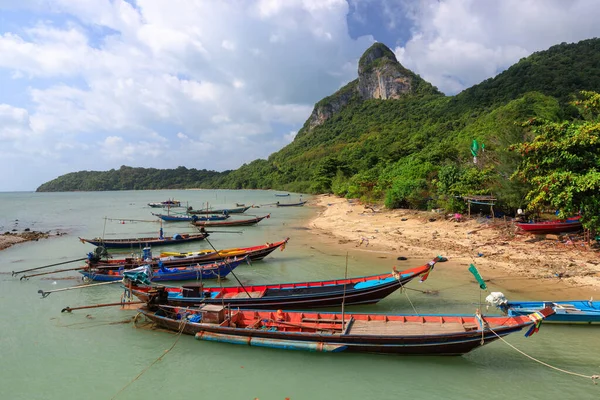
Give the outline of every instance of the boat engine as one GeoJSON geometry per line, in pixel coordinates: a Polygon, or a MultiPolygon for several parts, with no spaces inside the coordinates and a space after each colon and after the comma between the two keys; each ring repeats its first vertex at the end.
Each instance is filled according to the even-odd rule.
{"type": "Polygon", "coordinates": [[[507,308],[508,301],[505,296],[502,292],[492,292],[486,297],[486,301],[488,304],[488,308],[490,304],[491,305],[496,307],[502,310],[502,311],[506,311],[506,306],[507,308]]]}

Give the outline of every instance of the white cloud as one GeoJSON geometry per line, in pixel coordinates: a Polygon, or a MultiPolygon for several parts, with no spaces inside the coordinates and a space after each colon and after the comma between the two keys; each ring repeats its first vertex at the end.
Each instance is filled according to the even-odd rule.
{"type": "Polygon", "coordinates": [[[600,12],[596,0],[548,1],[524,0],[499,0],[489,1],[467,0],[454,0],[438,1],[430,0],[419,3],[421,7],[406,9],[407,15],[414,20],[413,36],[406,44],[395,49],[396,56],[403,65],[419,74],[447,94],[453,94],[495,75],[524,57],[562,42],[575,42],[588,38],[600,36],[600,26],[597,22],[600,12]]]}
{"type": "MultiPolygon", "coordinates": [[[[19,159],[44,171],[44,175],[9,176],[0,181],[0,191],[22,186],[31,189],[48,179],[73,170],[118,168],[122,163],[142,167],[178,167],[184,159],[188,168],[231,169],[257,158],[264,158],[289,143],[312,111],[314,103],[356,77],[356,61],[373,40],[371,36],[350,39],[346,18],[349,8],[346,0],[269,0],[241,1],[137,0],[133,3],[122,0],[24,0],[17,2],[0,0],[0,8],[30,14],[0,31],[0,85],[8,82],[13,89],[2,97],[0,109],[0,140],[10,144],[0,150],[1,168],[19,159]],[[229,156],[232,144],[245,150],[241,159],[229,156]]],[[[371,6],[389,10],[385,25],[392,29],[408,17],[414,22],[413,34],[404,46],[395,49],[400,61],[447,93],[455,93],[497,73],[524,56],[557,43],[599,36],[597,4],[592,0],[558,1],[507,0],[501,1],[450,0],[414,2],[399,0],[383,4],[369,0],[356,10],[367,11],[371,6]]]]}

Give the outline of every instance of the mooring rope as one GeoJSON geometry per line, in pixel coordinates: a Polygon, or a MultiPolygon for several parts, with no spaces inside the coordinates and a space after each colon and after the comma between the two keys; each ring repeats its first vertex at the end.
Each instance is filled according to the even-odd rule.
{"type": "Polygon", "coordinates": [[[409,296],[407,291],[404,289],[406,289],[403,284],[401,280],[401,278],[402,278],[400,273],[397,273],[397,277],[395,273],[393,275],[398,281],[402,290],[406,296],[415,314],[415,315],[419,316],[419,314],[413,304],[409,296]]]}
{"type": "MultiPolygon", "coordinates": [[[[131,381],[119,390],[110,400],[113,400],[122,392],[133,383],[137,380],[148,370],[155,364],[159,361],[174,348],[181,336],[186,324],[184,317],[183,316],[180,322],[180,327],[176,335],[176,339],[169,349],[165,351],[155,360],[143,370],[131,381]]],[[[134,318],[134,327],[137,320],[137,318],[140,313],[134,318]]]]}
{"type": "Polygon", "coordinates": [[[570,371],[565,370],[551,365],[535,358],[527,354],[508,342],[494,331],[488,324],[488,329],[503,342],[524,356],[536,362],[554,370],[582,378],[591,379],[593,384],[597,386],[597,380],[600,380],[600,375],[586,375],[570,371]]]}

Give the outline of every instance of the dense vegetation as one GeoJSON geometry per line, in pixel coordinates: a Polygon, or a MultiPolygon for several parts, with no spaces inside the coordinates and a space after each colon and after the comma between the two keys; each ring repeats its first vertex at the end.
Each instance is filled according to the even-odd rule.
{"type": "Polygon", "coordinates": [[[581,119],[559,123],[535,119],[528,121],[524,124],[535,134],[534,140],[512,146],[524,159],[513,176],[515,180],[531,184],[531,189],[527,195],[530,209],[542,209],[549,205],[559,210],[564,218],[581,212],[585,227],[596,229],[600,228],[600,94],[591,92],[582,92],[582,100],[575,101],[574,105],[580,110],[581,119]]]}
{"type": "MultiPolygon", "coordinates": [[[[522,153],[508,150],[511,145],[532,141],[540,132],[531,125],[522,125],[526,121],[544,121],[549,124],[584,119],[578,108],[571,104],[581,90],[600,91],[600,39],[591,39],[574,44],[561,44],[523,59],[502,73],[452,97],[443,96],[426,83],[422,86],[430,88],[396,100],[362,100],[357,96],[349,96],[356,84],[356,80],[316,105],[328,104],[338,96],[349,98],[349,103],[321,125],[312,128],[307,121],[292,143],[265,160],[256,160],[234,171],[218,172],[189,170],[182,167],[175,170],[160,170],[123,167],[117,171],[99,172],[80,172],[63,176],[42,186],[37,190],[106,190],[197,187],[212,188],[265,188],[314,193],[332,192],[342,196],[359,197],[369,201],[382,201],[389,207],[441,207],[460,211],[464,206],[461,196],[472,194],[492,194],[500,199],[499,209],[510,210],[525,208],[530,200],[537,204],[531,193],[539,184],[534,180],[510,180],[523,158],[522,153]],[[473,140],[486,146],[477,153],[476,163],[470,150],[473,140]]],[[[554,206],[554,202],[544,197],[547,206],[554,206]]]]}

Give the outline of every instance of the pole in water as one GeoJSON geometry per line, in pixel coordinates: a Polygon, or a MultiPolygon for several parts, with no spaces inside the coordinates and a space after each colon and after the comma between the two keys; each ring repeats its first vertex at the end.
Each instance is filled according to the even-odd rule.
{"type": "Polygon", "coordinates": [[[19,271],[12,271],[12,276],[14,276],[21,273],[42,269],[51,267],[65,264],[80,261],[86,260],[88,258],[86,257],[82,258],[80,258],[72,260],[56,263],[43,266],[19,271]]]}

